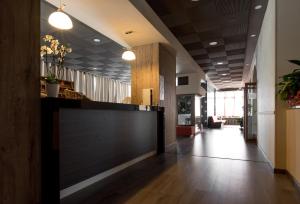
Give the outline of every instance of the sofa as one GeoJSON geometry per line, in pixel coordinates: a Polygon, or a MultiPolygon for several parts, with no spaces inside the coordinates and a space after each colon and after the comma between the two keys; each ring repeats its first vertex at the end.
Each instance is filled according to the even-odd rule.
{"type": "Polygon", "coordinates": [[[223,120],[220,120],[215,116],[209,116],[208,119],[208,128],[214,129],[219,128],[223,127],[221,126],[227,121],[223,120]]]}

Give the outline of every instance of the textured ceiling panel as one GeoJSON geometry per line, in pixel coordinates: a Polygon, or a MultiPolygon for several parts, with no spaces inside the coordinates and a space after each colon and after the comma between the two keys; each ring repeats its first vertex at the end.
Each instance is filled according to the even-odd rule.
{"type": "MultiPolygon", "coordinates": [[[[228,86],[228,81],[235,85],[240,85],[242,81],[243,69],[245,66],[245,59],[252,59],[247,55],[253,55],[254,49],[246,53],[249,42],[249,36],[253,30],[249,31],[249,23],[254,12],[254,6],[259,3],[266,7],[267,0],[201,0],[197,1],[187,0],[147,0],[148,3],[166,25],[182,44],[194,59],[207,74],[214,83],[220,88],[224,85],[228,86]],[[217,42],[217,45],[211,45],[210,42],[217,42]]],[[[255,31],[259,30],[264,13],[264,8],[261,12],[257,12],[258,17],[254,24],[256,23],[255,31]]],[[[256,41],[252,41],[251,47],[255,46],[256,41]]]]}
{"type": "Polygon", "coordinates": [[[65,65],[70,68],[104,76],[124,82],[130,82],[131,78],[130,71],[130,65],[120,58],[124,50],[120,45],[103,35],[82,23],[74,18],[72,18],[73,24],[73,28],[68,31],[57,30],[48,24],[48,16],[57,9],[49,4],[41,0],[41,35],[50,34],[56,37],[60,42],[69,46],[72,48],[72,53],[66,55],[65,61],[65,65]],[[100,44],[93,41],[94,39],[100,39],[100,44]]]}
{"type": "Polygon", "coordinates": [[[230,16],[235,17],[238,15],[243,15],[244,13],[249,11],[251,3],[250,0],[216,0],[214,1],[216,9],[218,13],[224,16],[230,16]]]}

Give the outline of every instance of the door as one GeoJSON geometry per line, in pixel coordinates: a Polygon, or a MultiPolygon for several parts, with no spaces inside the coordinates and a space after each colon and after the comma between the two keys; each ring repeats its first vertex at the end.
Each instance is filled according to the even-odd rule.
{"type": "Polygon", "coordinates": [[[244,95],[244,136],[246,141],[251,141],[256,142],[257,136],[257,94],[256,83],[247,83],[245,84],[244,95]]]}

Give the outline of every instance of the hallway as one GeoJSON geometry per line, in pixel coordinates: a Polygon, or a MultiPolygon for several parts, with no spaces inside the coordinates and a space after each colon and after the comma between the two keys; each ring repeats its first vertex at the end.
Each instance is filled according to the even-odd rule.
{"type": "Polygon", "coordinates": [[[80,192],[64,199],[61,203],[66,204],[84,203],[87,204],[110,203],[125,203],[140,204],[153,203],[171,204],[180,203],[215,204],[219,203],[230,204],[293,204],[300,203],[300,196],[296,189],[286,175],[273,174],[259,149],[253,144],[245,144],[242,134],[238,128],[225,127],[220,130],[206,130],[205,134],[200,134],[193,138],[178,138],[178,145],[168,150],[165,154],[158,157],[152,157],[108,178],[103,180],[80,192]]]}
{"type": "Polygon", "coordinates": [[[206,129],[203,133],[199,134],[194,138],[177,138],[178,142],[177,146],[172,148],[167,152],[195,156],[226,159],[245,160],[249,161],[266,162],[262,152],[258,148],[256,144],[252,143],[245,143],[242,131],[241,131],[239,126],[234,126],[226,125],[221,129],[206,129]]]}

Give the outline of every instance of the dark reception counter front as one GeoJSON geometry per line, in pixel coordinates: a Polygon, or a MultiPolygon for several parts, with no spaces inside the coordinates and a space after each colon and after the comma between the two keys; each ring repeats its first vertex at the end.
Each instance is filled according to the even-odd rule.
{"type": "Polygon", "coordinates": [[[134,160],[145,155],[164,152],[164,109],[159,107],[152,107],[147,111],[140,111],[138,105],[120,104],[53,98],[41,98],[42,122],[42,196],[45,203],[59,203],[59,199],[62,197],[61,192],[67,189],[81,188],[78,184],[86,182],[91,182],[89,179],[109,170],[134,160]]]}

